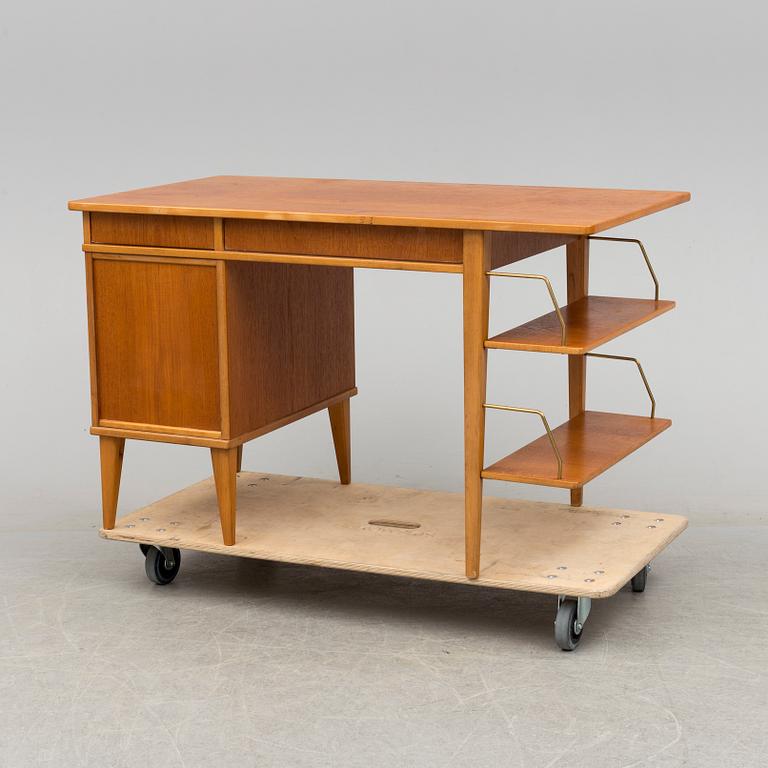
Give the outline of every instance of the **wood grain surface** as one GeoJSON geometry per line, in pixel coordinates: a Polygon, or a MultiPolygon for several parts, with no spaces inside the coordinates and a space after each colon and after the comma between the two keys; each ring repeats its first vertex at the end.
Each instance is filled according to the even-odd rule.
{"type": "Polygon", "coordinates": [[[541,316],[490,338],[486,343],[487,348],[516,350],[581,355],[673,309],[675,305],[673,301],[616,297],[588,296],[560,309],[566,325],[566,345],[561,344],[561,326],[554,311],[541,316]]]}
{"type": "Polygon", "coordinates": [[[666,419],[590,411],[584,411],[553,430],[553,435],[563,460],[563,476],[558,480],[556,458],[548,437],[544,435],[486,468],[482,474],[483,478],[574,489],[579,488],[636,450],[670,426],[672,421],[666,419]]]}
{"type": "Polygon", "coordinates": [[[364,225],[303,222],[283,222],[240,219],[225,219],[224,224],[224,243],[227,250],[376,259],[460,264],[462,259],[462,232],[458,230],[419,227],[369,226],[364,225]]]}
{"type": "Polygon", "coordinates": [[[434,183],[234,176],[217,176],[71,201],[69,206],[71,210],[343,223],[578,234],[592,234],[690,200],[688,192],[666,191],[434,183]]]}
{"type": "Polygon", "coordinates": [[[90,236],[93,243],[137,246],[186,248],[197,249],[214,249],[214,231],[213,220],[208,218],[112,213],[96,213],[91,214],[90,236]]]}
{"type": "Polygon", "coordinates": [[[218,432],[221,428],[218,356],[216,274],[215,267],[179,261],[175,263],[107,259],[95,257],[92,266],[95,359],[97,374],[98,412],[100,420],[157,425],[218,432]]]}
{"type": "Polygon", "coordinates": [[[352,269],[241,262],[226,262],[227,331],[229,354],[230,430],[233,437],[254,432],[272,423],[355,387],[353,277],[352,269]]]}

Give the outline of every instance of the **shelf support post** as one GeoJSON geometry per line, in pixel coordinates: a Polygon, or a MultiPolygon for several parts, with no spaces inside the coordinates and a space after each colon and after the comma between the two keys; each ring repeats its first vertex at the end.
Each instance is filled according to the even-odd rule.
{"type": "MultiPolygon", "coordinates": [[[[589,264],[589,239],[585,237],[581,237],[566,245],[567,277],[567,300],[569,304],[588,296],[589,264]]],[[[568,355],[569,418],[573,418],[584,412],[586,407],[586,358],[582,355],[568,355]]],[[[570,491],[571,506],[581,506],[583,499],[583,486],[570,491]]]]}
{"type": "Polygon", "coordinates": [[[490,270],[490,251],[487,232],[466,229],[463,236],[463,324],[464,346],[464,434],[465,456],[465,559],[466,575],[468,579],[477,579],[479,575],[481,534],[484,449],[486,380],[487,372],[487,352],[484,345],[488,337],[489,313],[489,278],[486,273],[490,270]]]}

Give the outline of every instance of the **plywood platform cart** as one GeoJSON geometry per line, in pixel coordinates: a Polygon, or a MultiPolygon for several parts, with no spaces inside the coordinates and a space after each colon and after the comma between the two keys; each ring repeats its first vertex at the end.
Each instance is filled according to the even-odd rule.
{"type": "Polygon", "coordinates": [[[630,581],[634,590],[643,591],[649,561],[686,527],[685,517],[582,507],[583,486],[667,428],[671,421],[656,416],[654,398],[642,367],[634,357],[595,354],[594,349],[675,307],[659,297],[658,283],[643,243],[595,234],[689,200],[688,193],[676,192],[240,177],[214,177],[69,202],[69,208],[83,212],[91,368],[92,432],[100,438],[104,538],[141,543],[149,578],[160,585],[173,581],[184,549],[557,594],[555,637],[559,647],[571,651],[580,641],[593,598],[609,597],[630,581]],[[465,494],[461,495],[351,483],[350,398],[355,394],[353,268],[396,269],[455,273],[463,280],[465,494]],[[200,446],[211,450],[213,477],[136,512],[115,519],[126,438],[200,446]],[[341,483],[240,471],[243,443],[324,408],[328,410],[341,483]],[[553,429],[537,403],[486,403],[487,349],[567,354],[569,421],[553,429]],[[651,401],[649,417],[589,411],[585,407],[587,357],[606,357],[636,364],[651,401]],[[653,298],[637,299],[589,295],[589,243],[598,238],[618,249],[632,247],[644,258],[654,285],[653,298]],[[496,277],[531,281],[530,288],[548,291],[553,311],[489,339],[490,282],[496,277]],[[485,410],[508,410],[510,418],[540,418],[543,436],[486,467],[484,452],[485,410]],[[483,478],[570,489],[570,505],[483,499],[483,478]],[[561,307],[547,276],[503,270],[533,255],[565,246],[568,302],[561,307]]]}

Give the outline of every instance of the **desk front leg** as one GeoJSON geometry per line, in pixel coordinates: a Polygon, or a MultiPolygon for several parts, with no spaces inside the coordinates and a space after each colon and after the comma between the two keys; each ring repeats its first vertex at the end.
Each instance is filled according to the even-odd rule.
{"type": "Polygon", "coordinates": [[[236,540],[236,481],[238,469],[238,447],[232,448],[211,448],[211,454],[223,542],[227,546],[234,545],[236,540]]]}
{"type": "Polygon", "coordinates": [[[465,562],[467,579],[477,579],[479,575],[480,559],[483,479],[481,475],[484,461],[485,403],[487,366],[487,354],[484,344],[488,336],[489,298],[489,278],[486,274],[490,268],[490,253],[485,232],[479,231],[465,231],[463,253],[464,390],[465,493],[465,562]]]}
{"type": "Polygon", "coordinates": [[[100,441],[100,458],[102,493],[102,504],[103,526],[104,530],[112,530],[115,526],[125,442],[125,438],[101,436],[100,441]]]}

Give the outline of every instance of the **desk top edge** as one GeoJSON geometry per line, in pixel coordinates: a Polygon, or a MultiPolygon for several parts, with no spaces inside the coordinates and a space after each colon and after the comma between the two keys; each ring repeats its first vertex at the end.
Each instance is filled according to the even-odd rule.
{"type": "Polygon", "coordinates": [[[69,201],[68,208],[75,211],[234,218],[291,221],[529,232],[545,232],[580,235],[593,234],[688,201],[691,193],[674,191],[469,184],[241,176],[213,176],[204,178],[69,201]]]}

